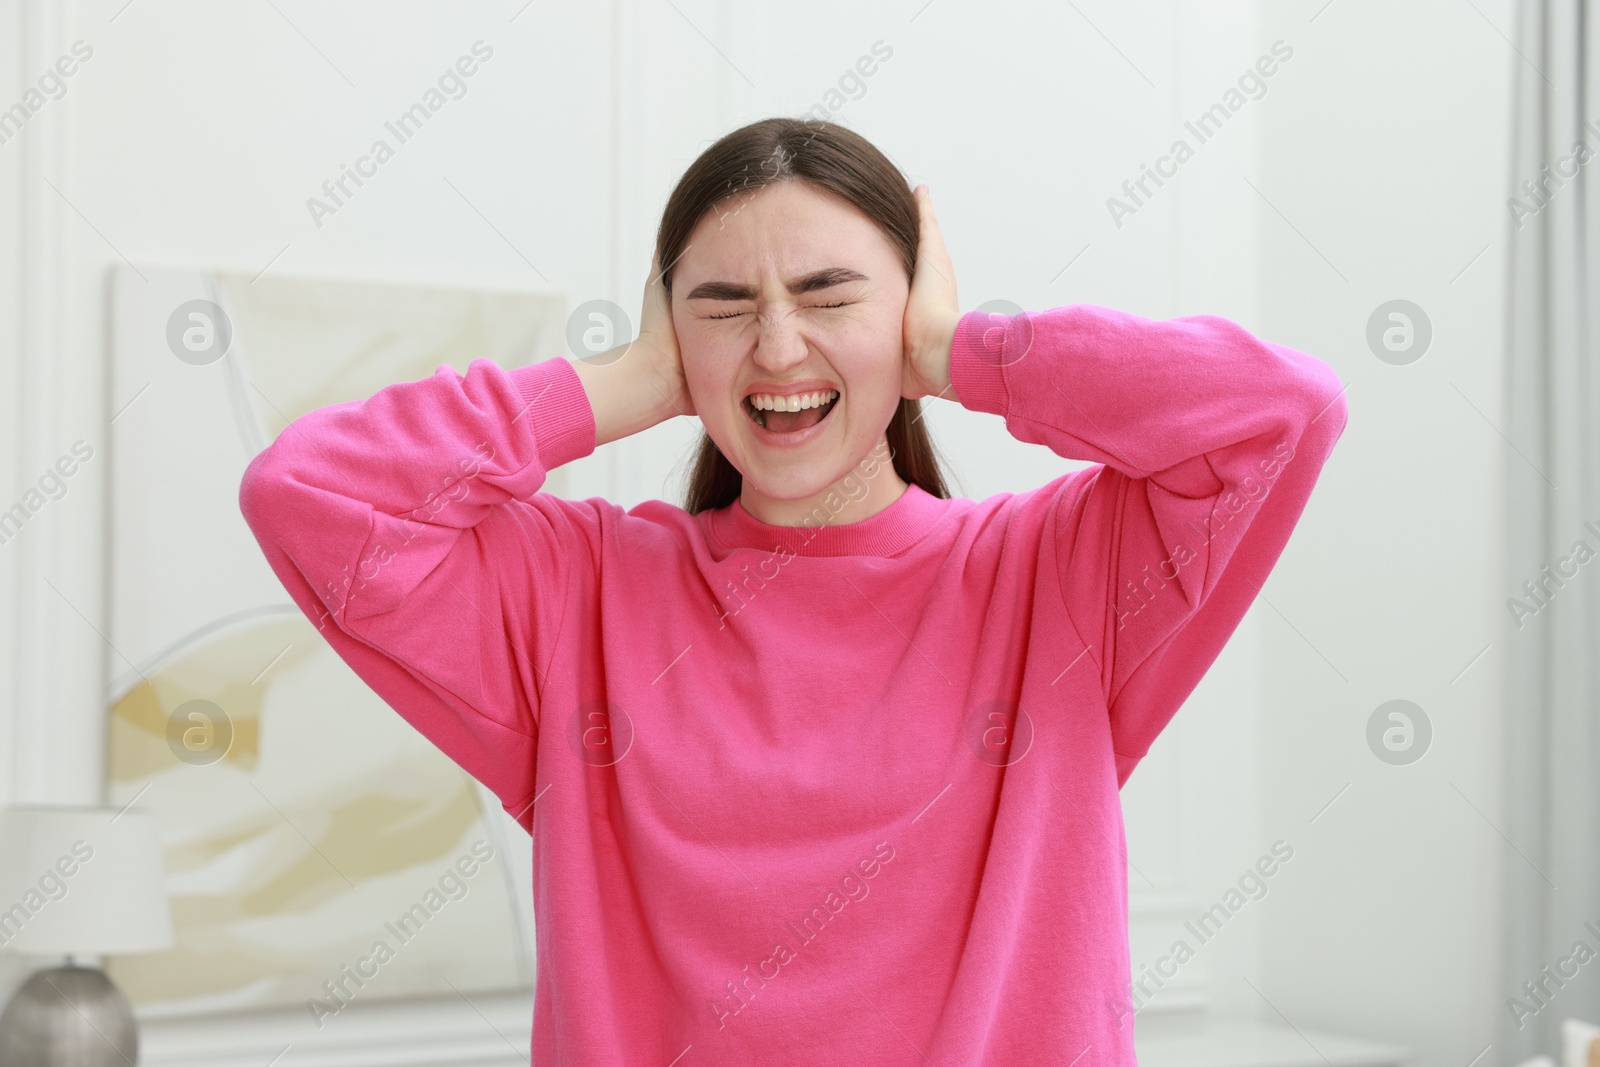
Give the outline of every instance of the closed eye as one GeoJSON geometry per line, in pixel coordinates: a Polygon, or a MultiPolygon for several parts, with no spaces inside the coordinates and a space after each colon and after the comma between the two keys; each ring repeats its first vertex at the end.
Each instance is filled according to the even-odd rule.
{"type": "MultiPolygon", "coordinates": [[[[747,313],[745,312],[731,312],[723,314],[711,315],[705,317],[712,319],[730,319],[747,313]]],[[[808,307],[830,309],[846,306],[848,302],[837,302],[835,303],[820,305],[808,305],[808,307]]]]}

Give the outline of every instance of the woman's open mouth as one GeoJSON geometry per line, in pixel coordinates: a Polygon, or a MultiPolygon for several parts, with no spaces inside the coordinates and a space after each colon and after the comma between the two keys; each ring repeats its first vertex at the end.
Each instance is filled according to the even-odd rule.
{"type": "Polygon", "coordinates": [[[756,393],[744,398],[741,405],[749,419],[757,426],[769,433],[780,435],[797,434],[817,426],[830,416],[840,396],[839,390],[828,389],[790,396],[756,393]]]}

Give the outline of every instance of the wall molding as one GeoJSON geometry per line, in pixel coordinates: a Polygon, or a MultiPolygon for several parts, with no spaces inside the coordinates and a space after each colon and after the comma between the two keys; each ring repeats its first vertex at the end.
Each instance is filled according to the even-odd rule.
{"type": "MultiPolygon", "coordinates": [[[[0,270],[1,305],[16,309],[0,329],[0,424],[12,429],[0,442],[0,459],[10,474],[0,486],[0,508],[9,509],[54,456],[48,449],[61,382],[68,372],[59,356],[63,219],[43,176],[61,171],[64,114],[52,108],[32,119],[0,147],[0,246],[11,250],[0,270]]],[[[74,643],[56,644],[58,620],[40,595],[49,591],[37,578],[61,557],[60,543],[30,523],[0,548],[0,630],[0,677],[10,682],[0,690],[0,803],[99,798],[81,791],[83,766],[59,767],[52,765],[54,721],[59,695],[53,652],[65,658],[82,653],[74,643]]],[[[59,54],[64,16],[57,5],[37,0],[6,6],[0,28],[0,70],[13,72],[0,83],[0,109],[19,102],[46,62],[59,54]]],[[[7,1000],[31,969],[26,960],[0,953],[0,998],[7,1000]]],[[[99,666],[98,651],[90,650],[91,662],[99,666]]]]}
{"type": "MultiPolygon", "coordinates": [[[[107,651],[97,632],[104,620],[104,465],[88,465],[74,481],[70,503],[51,505],[6,544],[8,591],[5,641],[11,685],[3,710],[10,782],[0,784],[3,799],[15,802],[101,803],[104,795],[104,675],[107,651]]],[[[105,350],[103,337],[72,336],[66,309],[85,281],[103,293],[102,281],[83,278],[84,263],[73,255],[82,222],[65,198],[71,195],[67,156],[75,98],[70,91],[38,113],[0,151],[8,155],[5,211],[15,237],[14,275],[6,285],[18,314],[8,362],[8,424],[14,427],[8,506],[79,437],[103,441],[105,350]]],[[[27,0],[13,10],[6,67],[17,73],[4,89],[7,108],[69,48],[66,7],[41,0],[27,0]]]]}

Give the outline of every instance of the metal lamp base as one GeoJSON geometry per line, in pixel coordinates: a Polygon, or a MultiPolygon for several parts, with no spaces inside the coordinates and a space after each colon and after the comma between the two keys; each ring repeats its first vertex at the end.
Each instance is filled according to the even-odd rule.
{"type": "Polygon", "coordinates": [[[21,987],[0,1016],[0,1063],[10,1067],[124,1067],[137,1063],[137,1026],[128,1000],[100,969],[68,965],[36,972],[21,987]]]}

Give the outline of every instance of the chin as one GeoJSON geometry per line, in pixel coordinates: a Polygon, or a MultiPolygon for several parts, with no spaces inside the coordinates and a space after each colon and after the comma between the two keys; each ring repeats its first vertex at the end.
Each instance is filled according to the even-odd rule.
{"type": "Polygon", "coordinates": [[[804,500],[825,490],[837,481],[838,477],[829,477],[826,473],[813,470],[809,464],[800,469],[793,470],[777,475],[769,470],[756,471],[749,474],[742,474],[745,485],[769,499],[791,501],[804,500]]]}

